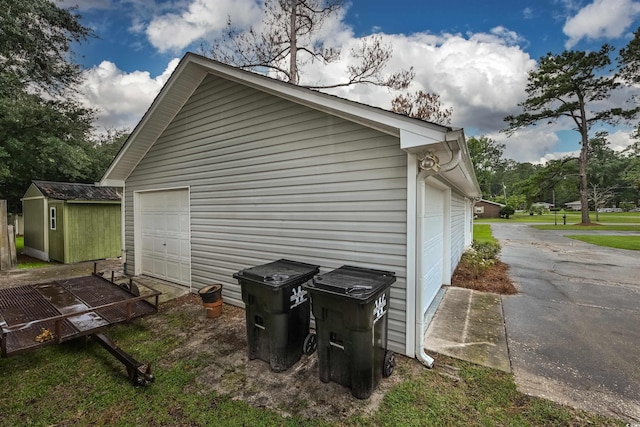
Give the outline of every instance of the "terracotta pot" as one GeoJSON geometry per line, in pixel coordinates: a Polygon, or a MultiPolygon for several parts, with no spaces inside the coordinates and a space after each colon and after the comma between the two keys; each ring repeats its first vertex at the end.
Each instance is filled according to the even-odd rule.
{"type": "Polygon", "coordinates": [[[203,303],[204,306],[206,310],[206,317],[209,318],[216,318],[220,316],[222,311],[223,300],[222,299],[218,300],[218,301],[210,303],[203,303]]]}

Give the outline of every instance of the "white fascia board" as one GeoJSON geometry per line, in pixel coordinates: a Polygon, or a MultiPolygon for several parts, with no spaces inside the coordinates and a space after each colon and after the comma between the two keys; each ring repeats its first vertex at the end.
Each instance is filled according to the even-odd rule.
{"type": "Polygon", "coordinates": [[[124,180],[110,179],[106,179],[102,178],[104,179],[97,184],[99,186],[106,187],[104,186],[111,187],[124,187],[125,183],[124,184],[124,180]]]}

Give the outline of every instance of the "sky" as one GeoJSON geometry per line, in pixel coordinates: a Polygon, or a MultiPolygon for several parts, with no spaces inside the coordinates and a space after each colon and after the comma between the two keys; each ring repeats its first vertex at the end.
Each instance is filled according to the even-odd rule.
{"type": "MultiPolygon", "coordinates": [[[[466,136],[485,136],[505,145],[505,157],[520,162],[540,163],[570,155],[578,150],[580,137],[568,122],[539,125],[521,130],[511,136],[501,131],[506,128],[505,116],[522,112],[518,104],[526,99],[527,74],[537,66],[538,59],[548,53],[560,54],[565,50],[597,51],[606,42],[620,49],[627,45],[640,25],[640,0],[453,0],[441,1],[419,0],[350,0],[342,11],[324,25],[318,37],[343,51],[340,60],[325,67],[312,64],[301,67],[304,80],[320,83],[340,81],[346,74],[346,67],[353,62],[348,52],[365,38],[377,33],[394,51],[385,71],[392,72],[413,67],[416,75],[408,91],[422,90],[439,95],[443,108],[452,108],[451,126],[464,128],[466,136]]],[[[75,60],[84,67],[84,80],[78,96],[84,104],[97,110],[97,132],[116,129],[133,130],[184,54],[189,51],[201,53],[203,47],[219,38],[229,19],[241,29],[260,27],[262,0],[57,0],[61,7],[76,7],[83,25],[92,28],[97,37],[74,46],[75,60]]],[[[374,86],[358,85],[326,92],[349,99],[387,109],[398,92],[374,86]]],[[[594,128],[608,132],[612,149],[621,150],[632,143],[630,126],[594,128]]],[[[620,106],[640,88],[628,88],[615,93],[610,103],[620,106]]]]}

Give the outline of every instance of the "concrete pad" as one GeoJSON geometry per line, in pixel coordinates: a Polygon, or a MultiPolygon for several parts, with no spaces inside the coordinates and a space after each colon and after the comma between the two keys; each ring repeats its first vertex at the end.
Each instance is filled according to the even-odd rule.
{"type": "Polygon", "coordinates": [[[140,295],[150,294],[152,291],[147,286],[162,293],[159,298],[159,303],[162,303],[190,293],[189,288],[184,286],[158,279],[142,276],[135,276],[132,281],[139,286],[140,295]]]}
{"type": "Polygon", "coordinates": [[[507,372],[511,372],[509,356],[502,310],[502,303],[500,295],[453,287],[448,287],[437,311],[427,330],[424,339],[424,344],[426,352],[434,352],[507,372]]]}

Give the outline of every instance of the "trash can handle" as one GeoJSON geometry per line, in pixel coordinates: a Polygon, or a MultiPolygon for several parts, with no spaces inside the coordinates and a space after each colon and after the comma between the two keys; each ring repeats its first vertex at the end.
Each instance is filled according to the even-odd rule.
{"type": "Polygon", "coordinates": [[[271,276],[264,277],[264,282],[281,282],[286,280],[289,279],[290,276],[287,275],[275,274],[271,276]]]}
{"type": "Polygon", "coordinates": [[[372,286],[364,285],[360,285],[362,286],[354,286],[347,289],[346,288],[346,293],[349,294],[354,293],[358,293],[368,291],[372,289],[372,286]]]}

